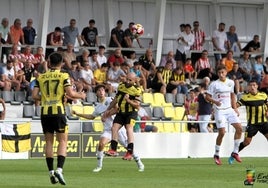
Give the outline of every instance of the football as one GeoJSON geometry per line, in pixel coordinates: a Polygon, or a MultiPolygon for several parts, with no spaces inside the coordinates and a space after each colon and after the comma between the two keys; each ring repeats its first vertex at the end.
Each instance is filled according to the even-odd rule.
{"type": "Polygon", "coordinates": [[[132,26],[132,33],[136,38],[139,37],[144,34],[144,27],[140,24],[136,24],[132,26]]]}

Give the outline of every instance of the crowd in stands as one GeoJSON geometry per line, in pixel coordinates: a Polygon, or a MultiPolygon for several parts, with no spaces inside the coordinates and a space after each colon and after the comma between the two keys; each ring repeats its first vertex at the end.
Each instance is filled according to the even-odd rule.
{"type": "MultiPolygon", "coordinates": [[[[217,29],[211,34],[215,58],[215,63],[212,63],[212,59],[208,57],[209,53],[208,49],[204,48],[206,33],[199,27],[199,21],[193,21],[193,27],[189,24],[181,24],[177,40],[178,47],[174,53],[172,48],[166,56],[162,57],[161,62],[155,62],[153,52],[151,48],[146,49],[145,55],[137,57],[135,51],[133,51],[133,40],[137,40],[139,47],[143,48],[139,38],[132,34],[131,29],[135,23],[130,22],[127,28],[123,30],[123,24],[122,20],[118,20],[115,27],[111,30],[110,39],[108,46],[117,48],[110,54],[105,53],[105,45],[101,44],[98,37],[98,29],[96,28],[94,19],[89,19],[89,25],[82,29],[81,35],[76,25],[76,20],[71,18],[69,26],[60,27],[56,27],[53,32],[48,33],[47,38],[47,42],[48,48],[44,49],[41,47],[34,49],[31,45],[35,45],[36,31],[33,27],[33,19],[28,19],[25,27],[23,27],[20,19],[15,19],[14,24],[10,26],[8,18],[3,18],[0,25],[0,36],[1,40],[0,44],[11,44],[12,48],[2,47],[0,88],[5,91],[11,90],[18,91],[23,90],[27,91],[27,95],[30,96],[35,78],[49,69],[49,64],[47,61],[47,57],[56,50],[62,53],[64,61],[62,69],[70,74],[72,84],[74,90],[87,92],[94,92],[94,88],[99,84],[105,84],[107,90],[109,95],[115,95],[119,82],[124,82],[128,72],[133,72],[137,75],[136,84],[142,86],[144,92],[162,93],[164,95],[171,93],[175,96],[182,93],[185,97],[184,102],[188,120],[199,120],[199,114],[211,116],[212,110],[204,112],[199,108],[200,104],[205,105],[204,97],[206,88],[208,87],[209,82],[217,79],[215,72],[216,65],[223,64],[227,67],[229,78],[234,80],[235,84],[235,93],[239,94],[247,91],[245,83],[252,79],[257,79],[261,89],[267,93],[268,79],[268,58],[264,64],[262,55],[254,55],[255,52],[260,54],[260,40],[258,35],[255,35],[251,41],[243,47],[240,42],[234,25],[229,26],[229,31],[225,32],[225,23],[220,23],[217,29]],[[74,53],[74,47],[76,40],[82,48],[81,53],[74,53]],[[232,56],[237,52],[242,53],[241,57],[236,59],[232,56]],[[3,55],[6,55],[6,63],[3,63],[3,55]],[[198,83],[201,78],[203,85],[199,86],[198,83]],[[98,50],[87,49],[95,46],[98,50]],[[18,47],[23,44],[26,47],[18,47]]],[[[204,126],[200,127],[195,124],[189,124],[187,129],[191,132],[205,132],[204,126]]],[[[65,101],[73,103],[72,98],[65,101]]],[[[208,120],[206,116],[203,120],[208,120]]]]}

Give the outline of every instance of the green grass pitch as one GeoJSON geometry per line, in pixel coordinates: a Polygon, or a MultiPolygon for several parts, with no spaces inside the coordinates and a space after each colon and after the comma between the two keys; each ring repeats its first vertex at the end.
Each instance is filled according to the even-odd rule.
{"type": "MultiPolygon", "coordinates": [[[[235,162],[233,165],[228,165],[227,158],[222,158],[223,165],[219,166],[215,165],[212,158],[167,159],[143,159],[145,166],[145,172],[138,172],[135,161],[123,161],[120,157],[114,158],[106,158],[104,160],[104,166],[102,171],[98,173],[91,172],[96,165],[96,158],[90,158],[79,159],[71,158],[67,158],[64,168],[64,176],[67,184],[66,187],[75,188],[108,188],[112,187],[117,188],[191,188],[231,188],[252,187],[243,185],[246,178],[246,169],[250,166],[254,166],[257,175],[261,173],[268,181],[268,158],[242,158],[243,162],[240,164],[235,162]]],[[[41,188],[54,187],[63,187],[60,184],[52,185],[49,180],[45,159],[31,159],[29,160],[0,160],[0,187],[17,188],[28,188],[37,187],[41,188]]],[[[268,188],[268,182],[262,183],[255,182],[253,188],[268,188]]]]}

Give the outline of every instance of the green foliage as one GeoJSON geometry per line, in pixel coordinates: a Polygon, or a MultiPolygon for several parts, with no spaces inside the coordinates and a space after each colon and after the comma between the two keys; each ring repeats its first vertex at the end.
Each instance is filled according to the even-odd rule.
{"type": "MultiPolygon", "coordinates": [[[[133,161],[123,161],[120,157],[116,158],[104,158],[104,166],[101,172],[97,173],[93,173],[92,171],[96,164],[96,158],[81,159],[67,158],[64,169],[64,175],[68,188],[82,188],[93,187],[100,188],[108,188],[112,187],[119,188],[172,188],[176,187],[187,188],[235,188],[246,187],[243,182],[246,178],[246,168],[250,166],[255,166],[256,174],[261,173],[268,174],[268,158],[243,158],[243,163],[239,164],[235,162],[233,165],[228,165],[227,158],[222,158],[223,165],[219,166],[215,165],[212,158],[166,159],[143,159],[145,166],[145,172],[139,172],[135,162],[133,161]]],[[[59,184],[55,185],[50,184],[45,159],[32,159],[28,160],[0,160],[0,187],[16,188],[49,187],[63,187],[59,184]]],[[[255,183],[254,188],[267,187],[267,184],[255,183]]],[[[53,164],[57,165],[55,159],[53,164]]]]}

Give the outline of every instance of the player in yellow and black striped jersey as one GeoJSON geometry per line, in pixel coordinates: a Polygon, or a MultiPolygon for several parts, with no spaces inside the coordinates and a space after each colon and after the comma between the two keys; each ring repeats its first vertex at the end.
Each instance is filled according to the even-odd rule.
{"type": "Polygon", "coordinates": [[[251,143],[252,139],[257,133],[258,131],[263,134],[266,138],[268,141],[268,112],[267,108],[268,102],[267,94],[263,92],[259,92],[258,89],[258,85],[256,81],[253,80],[249,82],[249,92],[248,94],[244,94],[241,98],[237,103],[237,106],[244,106],[246,107],[247,117],[247,126],[246,128],[244,141],[240,143],[239,147],[239,151],[240,151],[251,143]]]}
{"type": "Polygon", "coordinates": [[[70,83],[69,75],[60,71],[62,65],[63,59],[60,53],[54,53],[49,56],[49,58],[51,69],[45,73],[40,75],[37,79],[36,84],[32,93],[33,100],[41,100],[41,122],[43,130],[45,136],[46,148],[45,146],[46,161],[49,172],[50,178],[52,184],[59,182],[64,185],[66,184],[62,174],[62,171],[66,156],[67,152],[67,145],[68,129],[63,103],[63,98],[65,94],[73,98],[82,99],[86,97],[85,93],[78,93],[73,90],[70,83]],[[53,152],[54,132],[56,132],[56,137],[58,142],[59,142],[57,150],[57,169],[58,170],[54,171],[53,162],[53,152]]]}
{"type": "MultiPolygon", "coordinates": [[[[116,97],[111,104],[108,109],[114,108],[116,105],[118,108],[118,112],[113,122],[112,131],[111,149],[106,153],[107,155],[111,156],[115,156],[117,155],[116,148],[117,150],[118,138],[118,133],[119,129],[123,126],[125,126],[127,133],[128,137],[128,141],[127,152],[123,158],[125,160],[131,160],[132,158],[134,143],[133,126],[135,125],[135,121],[137,118],[137,113],[138,109],[140,106],[140,102],[139,97],[141,94],[142,90],[140,86],[136,85],[137,82],[135,73],[132,72],[127,74],[127,81],[124,83],[120,83],[118,89],[118,93],[117,91],[116,97]]],[[[107,116],[104,113],[103,117],[107,116]]]]}

